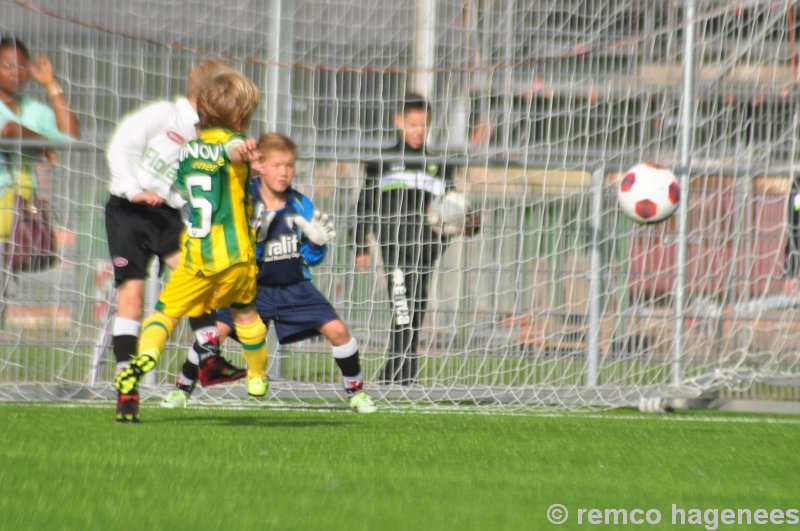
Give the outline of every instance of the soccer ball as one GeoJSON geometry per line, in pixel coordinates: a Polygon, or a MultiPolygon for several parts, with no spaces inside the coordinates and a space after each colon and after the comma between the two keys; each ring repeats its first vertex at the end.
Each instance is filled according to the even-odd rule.
{"type": "Polygon", "coordinates": [[[618,204],[625,214],[638,223],[649,224],[657,223],[666,219],[676,210],[680,197],[680,187],[676,177],[673,172],[666,168],[648,162],[638,164],[626,171],[618,182],[617,189],[618,204]]]}
{"type": "Polygon", "coordinates": [[[432,227],[433,231],[444,236],[454,236],[460,234],[464,231],[466,218],[471,211],[471,207],[464,193],[452,190],[441,196],[437,197],[428,203],[426,217],[427,221],[432,227]]]}

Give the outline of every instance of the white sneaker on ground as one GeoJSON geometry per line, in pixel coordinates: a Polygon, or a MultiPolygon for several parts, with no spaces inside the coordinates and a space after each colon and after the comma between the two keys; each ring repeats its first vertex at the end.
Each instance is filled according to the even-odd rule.
{"type": "Polygon", "coordinates": [[[359,391],[350,398],[349,405],[354,411],[360,414],[369,414],[377,411],[377,407],[372,399],[363,391],[359,391]]]}
{"type": "Polygon", "coordinates": [[[187,394],[183,390],[175,388],[173,389],[163,397],[160,403],[161,407],[173,409],[180,408],[186,408],[188,400],[187,394]]]}

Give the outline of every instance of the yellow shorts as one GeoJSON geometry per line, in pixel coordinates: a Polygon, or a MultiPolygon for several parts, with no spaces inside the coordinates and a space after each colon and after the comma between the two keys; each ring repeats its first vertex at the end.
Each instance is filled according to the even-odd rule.
{"type": "Polygon", "coordinates": [[[183,316],[197,317],[216,309],[227,307],[241,308],[253,304],[256,296],[256,280],[257,266],[254,261],[236,264],[219,273],[208,277],[188,275],[180,265],[172,274],[160,295],[155,309],[177,320],[183,316]]]}

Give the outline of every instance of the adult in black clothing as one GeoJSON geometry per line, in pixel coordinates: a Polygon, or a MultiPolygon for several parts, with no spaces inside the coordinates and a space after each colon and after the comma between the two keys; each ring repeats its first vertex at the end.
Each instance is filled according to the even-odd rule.
{"type": "MultiPolygon", "coordinates": [[[[366,182],[359,196],[356,235],[356,267],[362,269],[369,264],[368,235],[373,234],[380,246],[391,306],[391,343],[382,378],[384,383],[397,383],[405,385],[416,382],[418,375],[418,351],[419,331],[427,305],[429,280],[436,261],[441,254],[447,242],[426,220],[426,207],[432,199],[441,195],[452,186],[453,166],[436,160],[427,160],[425,143],[431,116],[430,107],[423,97],[412,93],[405,96],[402,106],[395,114],[395,122],[400,138],[397,145],[382,152],[380,161],[368,163],[366,182]]],[[[478,220],[476,216],[464,232],[473,232],[478,220]]]]}

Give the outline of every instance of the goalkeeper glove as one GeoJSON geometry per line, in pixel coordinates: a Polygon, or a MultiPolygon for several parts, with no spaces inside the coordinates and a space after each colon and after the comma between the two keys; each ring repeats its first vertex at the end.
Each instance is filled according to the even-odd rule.
{"type": "Polygon", "coordinates": [[[301,216],[294,216],[294,224],[299,227],[307,239],[318,246],[322,246],[333,239],[336,235],[333,221],[333,217],[326,214],[322,214],[319,210],[315,210],[310,220],[307,220],[301,216]]]}
{"type": "Polygon", "coordinates": [[[267,238],[269,226],[275,217],[276,213],[275,211],[269,210],[265,207],[264,203],[259,202],[257,206],[253,224],[256,235],[256,243],[263,243],[267,238]]]}

